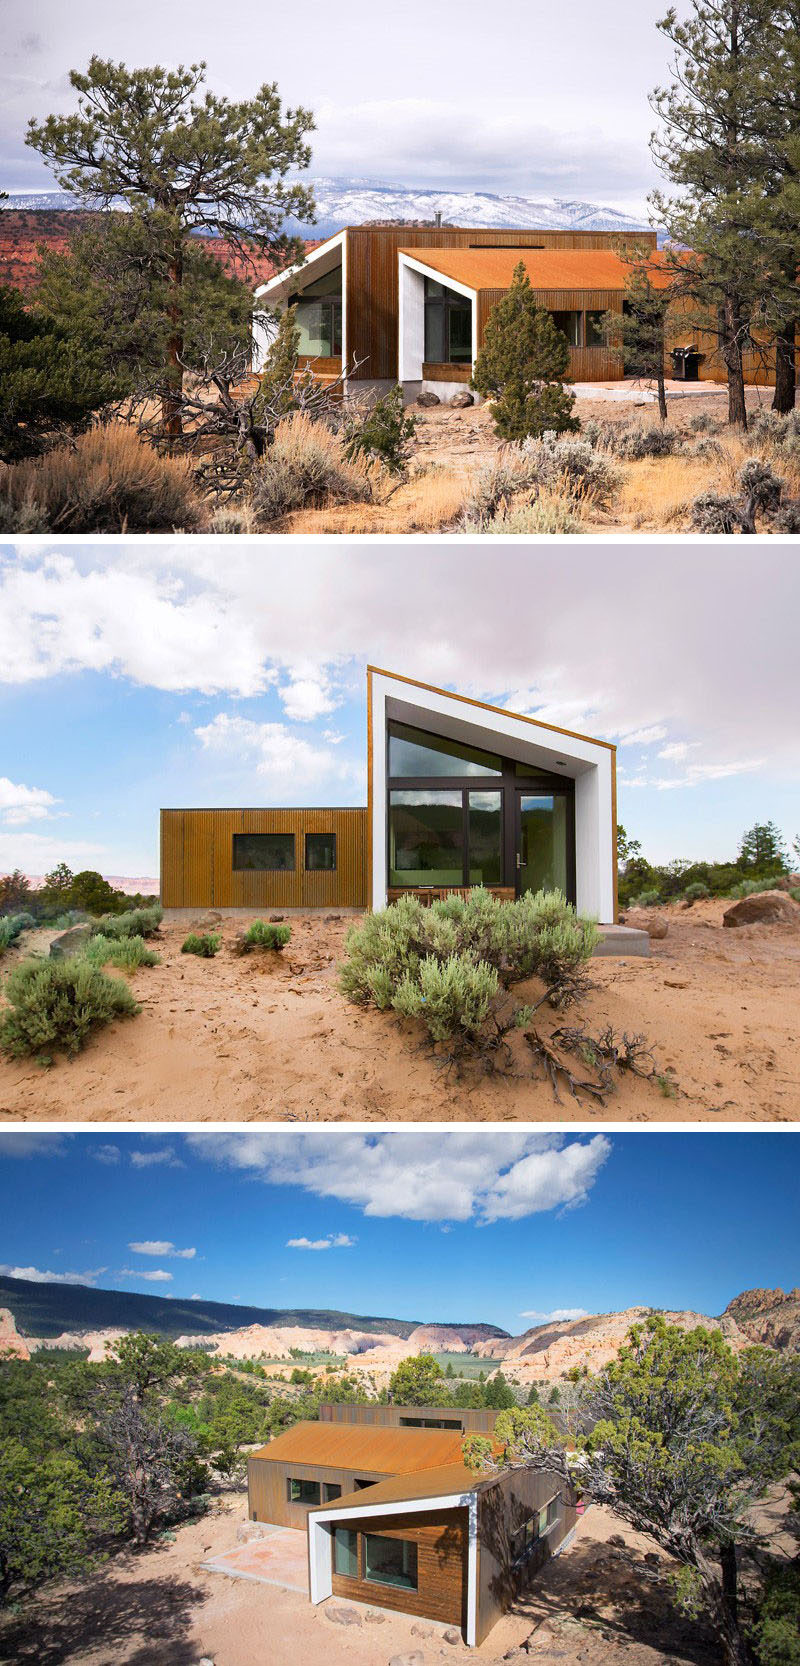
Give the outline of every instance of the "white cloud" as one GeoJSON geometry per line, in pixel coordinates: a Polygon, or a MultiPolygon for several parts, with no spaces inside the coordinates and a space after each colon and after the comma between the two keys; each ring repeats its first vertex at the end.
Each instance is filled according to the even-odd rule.
{"type": "Polygon", "coordinates": [[[195,729],[195,734],[205,749],[223,755],[227,763],[251,764],[257,775],[285,789],[287,784],[314,785],[327,777],[346,778],[352,773],[349,764],[332,760],[326,747],[318,745],[294,734],[286,725],[274,722],[259,722],[236,715],[220,713],[209,723],[195,729]]]}
{"type": "Polygon", "coordinates": [[[90,1148],[90,1156],[96,1161],[107,1166],[119,1165],[121,1158],[120,1148],[114,1144],[106,1143],[94,1148],[90,1148]]]}
{"type": "Polygon", "coordinates": [[[271,1185],[299,1186],[317,1196],[332,1197],[361,1210],[366,1216],[427,1221],[474,1221],[483,1224],[502,1219],[514,1219],[584,1203],[612,1147],[608,1138],[572,1139],[559,1133],[539,1134],[504,1128],[501,1132],[455,1129],[444,1142],[438,1134],[415,1130],[375,1134],[311,1131],[301,1139],[280,1132],[255,1130],[187,1135],[189,1146],[203,1159],[255,1174],[271,1185]]]}
{"type": "Polygon", "coordinates": [[[147,1271],[139,1269],[121,1268],[117,1276],[121,1278],[130,1278],[152,1282],[171,1282],[174,1276],[168,1271],[161,1269],[156,1269],[147,1271]]]}
{"type": "Polygon", "coordinates": [[[640,728],[618,736],[620,746],[649,746],[666,739],[668,731],[663,724],[656,724],[645,728],[640,728]]]}
{"type": "Polygon", "coordinates": [[[103,1267],[85,1272],[57,1272],[42,1270],[32,1266],[20,1267],[0,1263],[0,1274],[7,1277],[41,1283],[55,1283],[69,1285],[93,1285],[100,1276],[108,1270],[103,1267]]]}
{"type": "Polygon", "coordinates": [[[302,722],[311,722],[332,712],[340,702],[332,693],[326,679],[311,675],[297,677],[277,690],[289,721],[302,722]]]}
{"type": "Polygon", "coordinates": [[[185,1259],[193,1259],[196,1255],[195,1247],[179,1249],[170,1241],[138,1241],[129,1243],[128,1247],[132,1252],[146,1256],[169,1257],[185,1259]]]}
{"type": "Polygon", "coordinates": [[[178,1168],[185,1166],[172,1147],[163,1147],[154,1149],[133,1151],[130,1155],[130,1161],[132,1166],[137,1169],[144,1169],[156,1166],[164,1166],[178,1168]]]}
{"type": "Polygon", "coordinates": [[[0,1132],[0,1156],[20,1159],[32,1157],[49,1157],[65,1155],[67,1148],[63,1137],[58,1134],[31,1131],[27,1129],[5,1129],[0,1132]]]}
{"type": "Polygon", "coordinates": [[[353,1247],[358,1241],[344,1232],[313,1240],[306,1237],[293,1238],[287,1241],[286,1247],[291,1248],[315,1251],[324,1251],[332,1248],[347,1247],[353,1247]]]}
{"type": "Polygon", "coordinates": [[[21,826],[28,822],[47,818],[58,801],[51,793],[41,788],[32,788],[20,783],[14,783],[7,777],[0,777],[0,817],[7,826],[21,826]]]}
{"type": "Polygon", "coordinates": [[[589,1316],[589,1311],[582,1308],[563,1308],[545,1312],[534,1310],[523,1310],[518,1317],[532,1320],[538,1323],[567,1322],[584,1318],[589,1316]]]}

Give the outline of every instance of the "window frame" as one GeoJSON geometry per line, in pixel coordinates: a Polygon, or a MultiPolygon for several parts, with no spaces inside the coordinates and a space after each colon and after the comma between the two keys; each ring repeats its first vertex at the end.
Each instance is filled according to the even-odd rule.
{"type": "Polygon", "coordinates": [[[451,289],[443,279],[434,279],[425,274],[424,283],[424,330],[423,359],[425,363],[440,364],[471,365],[473,356],[472,340],[473,336],[473,302],[471,298],[451,289]],[[470,341],[468,357],[452,358],[450,343],[450,312],[469,315],[469,333],[470,341]],[[442,312],[442,333],[446,354],[445,358],[428,358],[429,337],[428,330],[429,310],[442,312]],[[428,285],[437,282],[443,293],[439,296],[429,294],[428,285]]]}
{"type": "Polygon", "coordinates": [[[365,1529],[361,1529],[361,1537],[363,1549],[361,1561],[363,1582],[397,1590],[419,1592],[419,1547],[415,1539],[388,1533],[372,1533],[365,1529]],[[376,1578],[368,1572],[368,1542],[370,1538],[395,1544],[410,1546],[414,1553],[414,1583],[404,1584],[392,1580],[376,1578]]]}
{"type": "Polygon", "coordinates": [[[337,834],[335,830],[313,830],[304,832],[303,852],[304,872],[312,874],[332,874],[337,872],[338,866],[338,847],[337,834]],[[309,840],[317,839],[331,841],[333,849],[333,864],[329,867],[310,867],[308,860],[308,852],[309,840]]]}
{"type": "Polygon", "coordinates": [[[315,1478],[286,1475],[287,1503],[311,1509],[320,1507],[322,1501],[321,1494],[321,1482],[315,1478]],[[317,1498],[310,1501],[302,1498],[293,1496],[293,1487],[316,1487],[317,1498]]]}
{"type": "Polygon", "coordinates": [[[295,873],[297,869],[297,845],[295,830],[277,831],[272,830],[267,832],[233,832],[232,837],[231,860],[232,872],[246,874],[280,873],[284,874],[295,873]],[[290,866],[269,866],[257,867],[238,864],[236,860],[237,842],[242,839],[291,840],[292,861],[290,866]]]}

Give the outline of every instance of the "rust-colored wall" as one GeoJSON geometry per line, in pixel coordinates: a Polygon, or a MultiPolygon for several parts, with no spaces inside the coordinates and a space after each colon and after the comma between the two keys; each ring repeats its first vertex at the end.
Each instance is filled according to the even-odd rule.
{"type": "Polygon", "coordinates": [[[479,1493],[478,1510],[478,1590],[477,1643],[481,1643],[493,1626],[572,1529],[577,1519],[573,1496],[556,1475],[520,1468],[499,1475],[495,1484],[479,1493]],[[527,1519],[545,1505],[559,1491],[562,1499],[559,1521],[519,1567],[512,1566],[511,1542],[514,1534],[527,1519]]]}
{"type": "Polygon", "coordinates": [[[164,809],[161,813],[161,899],[163,907],[229,907],[246,909],[276,907],[366,907],[368,894],[367,859],[367,811],[362,807],[334,809],[244,809],[236,810],[164,809]],[[234,833],[270,833],[293,832],[295,836],[295,871],[261,872],[232,870],[234,833]],[[306,872],[304,868],[305,833],[335,831],[338,863],[334,872],[306,872]]]}
{"type": "MultiPolygon", "coordinates": [[[[351,227],[346,230],[347,344],[349,361],[362,361],[355,379],[396,379],[398,358],[398,248],[458,248],[483,247],[598,249],[618,247],[620,234],[604,232],[491,230],[486,228],[406,227],[351,227]]],[[[561,300],[552,304],[565,309],[579,304],[592,310],[607,303],[583,298],[581,293],[581,301],[561,300]]],[[[656,247],[656,233],[631,233],[631,241],[656,247]]],[[[596,370],[595,376],[604,377],[604,371],[596,370]]]]}
{"type": "MultiPolygon", "coordinates": [[[[255,1456],[247,1458],[248,1519],[306,1530],[309,1508],[318,1507],[291,1502],[288,1498],[287,1481],[291,1478],[333,1483],[340,1485],[342,1496],[354,1491],[356,1479],[376,1482],[385,1479],[383,1472],[372,1471],[367,1467],[354,1471],[287,1461],[269,1460],[255,1456]]],[[[324,1507],[324,1499],[319,1507],[324,1507]]]]}
{"type": "Polygon", "coordinates": [[[441,1419],[457,1422],[464,1431],[489,1433],[493,1431],[498,1413],[494,1410],[472,1408],[424,1406],[407,1406],[371,1402],[367,1403],[322,1403],[319,1409],[320,1421],[358,1425],[393,1427],[405,1426],[403,1420],[408,1418],[441,1419]]]}
{"type": "MultiPolygon", "coordinates": [[[[462,1508],[435,1514],[415,1513],[390,1517],[382,1516],[369,1524],[346,1516],[343,1510],[334,1525],[358,1530],[359,1536],[358,1549],[360,1570],[364,1569],[363,1530],[379,1536],[410,1540],[417,1544],[418,1572],[418,1590],[412,1591],[364,1580],[347,1578],[332,1572],[332,1590],[335,1595],[463,1627],[465,1619],[467,1543],[467,1511],[462,1508]]],[[[331,1533],[331,1557],[334,1553],[334,1541],[331,1533]]]]}

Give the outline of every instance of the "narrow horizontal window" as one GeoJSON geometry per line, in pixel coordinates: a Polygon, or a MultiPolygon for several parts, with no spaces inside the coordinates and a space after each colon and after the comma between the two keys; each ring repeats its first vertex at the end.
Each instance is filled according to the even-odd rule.
{"type": "Polygon", "coordinates": [[[289,1502],[310,1506],[318,1506],[321,1501],[321,1491],[319,1482],[302,1478],[287,1478],[287,1498],[289,1502]]]}
{"type": "Polygon", "coordinates": [[[502,763],[499,756],[453,739],[430,733],[400,723],[392,723],[389,732],[389,774],[391,778],[454,776],[460,777],[498,775],[502,774],[502,763]]]}
{"type": "Polygon", "coordinates": [[[233,834],[233,850],[232,865],[234,871],[295,871],[295,837],[293,833],[271,833],[267,834],[233,834]]]}

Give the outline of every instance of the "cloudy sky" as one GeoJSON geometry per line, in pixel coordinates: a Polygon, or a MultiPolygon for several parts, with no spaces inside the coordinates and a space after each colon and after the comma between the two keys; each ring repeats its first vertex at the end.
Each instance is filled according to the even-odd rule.
{"type": "Polygon", "coordinates": [[[75,107],[67,74],[86,65],[92,52],[137,66],[207,60],[209,82],[218,93],[234,98],[250,97],[260,83],[275,80],[286,103],[311,108],[316,119],[313,171],[429,188],[471,189],[588,199],[640,212],[654,178],[646,145],[653,122],[646,97],[666,73],[667,47],[655,29],[663,0],[611,0],[600,10],[592,0],[508,0],[499,14],[479,0],[461,0],[457,7],[430,0],[404,0],[402,7],[383,8],[372,0],[342,0],[335,6],[314,0],[299,10],[270,0],[241,0],[232,11],[213,0],[117,0],[112,6],[97,0],[37,0],[0,0],[0,187],[24,191],[53,188],[52,177],[22,141],[28,119],[75,107]]]}
{"type": "Polygon", "coordinates": [[[113,874],[157,875],[159,807],[365,803],[365,666],[369,662],[618,743],[620,819],[654,862],[678,857],[728,859],[754,820],[775,819],[789,840],[800,831],[800,765],[796,727],[796,620],[800,611],[800,569],[794,549],[771,539],[766,582],[764,546],[752,540],[619,546],[582,540],[520,548],[472,544],[265,541],[257,547],[196,538],[86,545],[27,542],[24,552],[0,544],[0,869],[44,873],[59,860],[113,874]]]}
{"type": "Polygon", "coordinates": [[[326,1307],[368,1315],[449,1322],[490,1322],[516,1333],[550,1316],[617,1310],[634,1304],[696,1309],[716,1316],[744,1287],[789,1287],[796,1276],[800,1231],[796,1208],[798,1139],[790,1133],[534,1133],[509,1127],[444,1132],[243,1129],[185,1135],[108,1132],[62,1135],[26,1129],[0,1132],[0,1185],[7,1204],[0,1234],[0,1273],[23,1277],[270,1306],[326,1307]]]}

